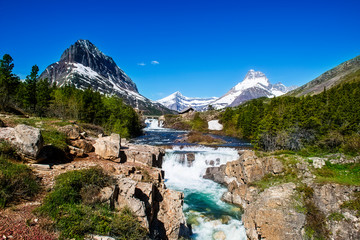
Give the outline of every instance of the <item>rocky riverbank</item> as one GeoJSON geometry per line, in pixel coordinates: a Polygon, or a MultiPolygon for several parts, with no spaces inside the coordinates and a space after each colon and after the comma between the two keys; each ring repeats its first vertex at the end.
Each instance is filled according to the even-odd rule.
{"type": "Polygon", "coordinates": [[[112,186],[102,189],[97,196],[92,196],[101,202],[109,204],[110,208],[121,211],[126,205],[132,211],[141,223],[149,232],[149,236],[159,239],[176,239],[189,236],[190,232],[182,209],[184,194],[167,188],[164,183],[164,171],[161,170],[162,162],[165,152],[162,148],[145,145],[135,145],[128,142],[117,134],[112,134],[108,136],[99,135],[98,137],[90,136],[75,124],[59,127],[58,131],[66,135],[68,148],[64,153],[68,158],[62,162],[52,161],[51,146],[45,145],[40,128],[20,124],[13,127],[0,127],[0,141],[8,142],[31,168],[41,180],[41,184],[50,192],[54,184],[56,176],[69,171],[89,168],[93,166],[99,166],[116,181],[112,186]]]}
{"type": "Polygon", "coordinates": [[[324,179],[325,174],[331,175],[327,166],[358,167],[359,157],[347,159],[343,157],[334,156],[325,158],[307,158],[294,155],[281,154],[277,155],[258,156],[252,151],[241,151],[239,159],[221,166],[208,168],[204,178],[211,179],[227,186],[228,190],[223,196],[223,200],[242,207],[244,211],[242,219],[249,239],[310,239],[315,237],[326,239],[360,239],[360,221],[358,209],[353,206],[358,204],[360,187],[356,178],[357,170],[348,170],[345,175],[350,176],[354,174],[355,184],[342,184],[336,183],[337,179],[333,176],[333,181],[324,179]]]}

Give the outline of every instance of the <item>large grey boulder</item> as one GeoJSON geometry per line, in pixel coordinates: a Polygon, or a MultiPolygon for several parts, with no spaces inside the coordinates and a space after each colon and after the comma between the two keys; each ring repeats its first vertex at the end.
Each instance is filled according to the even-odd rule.
{"type": "Polygon", "coordinates": [[[14,131],[15,139],[14,144],[17,148],[18,152],[24,156],[24,157],[32,159],[37,159],[39,153],[44,144],[40,129],[25,125],[21,124],[15,127],[14,131]]]}
{"type": "Polygon", "coordinates": [[[95,144],[94,145],[95,149],[95,153],[99,156],[105,159],[113,160],[114,159],[119,158],[120,151],[121,145],[121,140],[119,134],[111,134],[111,136],[103,137],[101,137],[97,139],[95,144]]]}

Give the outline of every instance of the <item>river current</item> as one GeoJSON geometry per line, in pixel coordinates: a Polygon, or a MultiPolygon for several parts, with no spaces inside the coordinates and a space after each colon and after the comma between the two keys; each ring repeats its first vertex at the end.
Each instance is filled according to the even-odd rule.
{"type": "Polygon", "coordinates": [[[239,208],[221,201],[221,196],[226,190],[226,188],[212,181],[203,178],[207,167],[220,165],[238,158],[238,147],[248,147],[249,144],[238,139],[216,136],[224,139],[226,143],[215,147],[211,147],[184,143],[180,143],[176,140],[181,138],[186,132],[162,128],[161,123],[153,119],[147,121],[147,127],[144,129],[145,135],[133,140],[135,143],[142,144],[161,145],[172,146],[169,150],[167,148],[162,168],[165,172],[165,183],[168,188],[183,192],[185,197],[183,210],[189,224],[191,224],[193,233],[192,239],[203,240],[219,239],[234,240],[246,240],[246,236],[244,227],[241,221],[241,212],[239,208]]]}

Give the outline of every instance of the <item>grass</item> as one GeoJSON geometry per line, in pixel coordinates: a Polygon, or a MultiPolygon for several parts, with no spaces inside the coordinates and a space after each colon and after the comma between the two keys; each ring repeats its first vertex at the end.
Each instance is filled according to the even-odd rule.
{"type": "Polygon", "coordinates": [[[44,130],[41,132],[44,140],[45,145],[51,145],[56,147],[64,151],[66,150],[68,145],[67,142],[67,138],[65,134],[54,129],[50,129],[52,130],[44,130]]]}
{"type": "Polygon", "coordinates": [[[314,173],[317,177],[317,181],[320,182],[325,183],[330,182],[347,185],[360,185],[360,163],[338,164],[331,164],[331,163],[327,161],[325,166],[324,166],[320,169],[314,169],[314,173]]]}
{"type": "Polygon", "coordinates": [[[40,191],[40,186],[35,175],[33,173],[30,168],[23,164],[10,162],[3,154],[0,157],[0,208],[5,208],[8,204],[17,202],[21,200],[26,200],[30,199],[36,195],[40,191]]]}
{"type": "Polygon", "coordinates": [[[92,168],[68,172],[62,174],[57,177],[54,189],[45,197],[44,202],[37,210],[38,213],[47,215],[51,217],[55,223],[56,228],[61,232],[61,238],[66,239],[83,239],[86,234],[92,234],[109,235],[119,239],[143,239],[147,233],[145,229],[141,227],[136,218],[129,209],[125,208],[119,212],[114,212],[108,205],[100,203],[97,197],[101,188],[114,184],[114,180],[109,175],[105,174],[101,168],[97,167],[92,168]]]}

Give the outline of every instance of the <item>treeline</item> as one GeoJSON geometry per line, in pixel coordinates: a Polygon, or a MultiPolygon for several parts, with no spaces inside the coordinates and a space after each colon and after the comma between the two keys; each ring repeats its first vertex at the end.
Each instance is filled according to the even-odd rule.
{"type": "Polygon", "coordinates": [[[23,112],[41,117],[53,117],[65,119],[71,119],[102,126],[106,131],[118,133],[123,137],[132,137],[141,134],[141,123],[138,115],[133,108],[127,105],[118,96],[106,96],[94,91],[90,88],[83,90],[77,89],[73,86],[68,85],[61,87],[53,86],[45,79],[39,79],[38,73],[39,69],[36,65],[32,67],[31,72],[26,78],[24,82],[12,72],[14,67],[13,60],[10,55],[5,54],[0,62],[0,106],[2,111],[23,112]]]}
{"type": "Polygon", "coordinates": [[[360,70],[350,76],[352,78],[347,83],[334,87],[329,90],[324,89],[322,93],[317,95],[301,97],[301,98],[286,96],[271,99],[261,98],[250,101],[236,108],[227,108],[222,117],[222,122],[227,133],[232,133],[239,137],[251,140],[255,147],[268,151],[285,149],[288,150],[298,150],[306,148],[316,150],[321,149],[330,152],[338,151],[349,152],[360,152],[360,70]]]}

